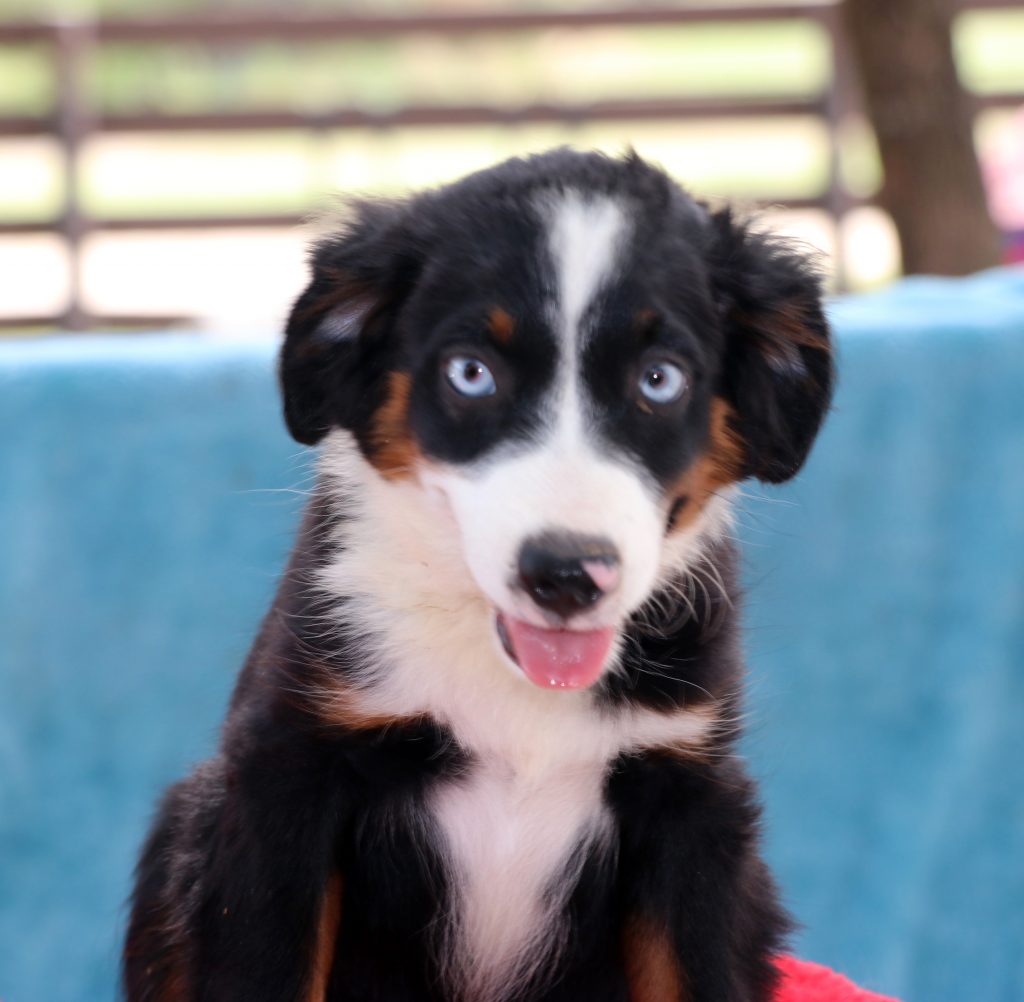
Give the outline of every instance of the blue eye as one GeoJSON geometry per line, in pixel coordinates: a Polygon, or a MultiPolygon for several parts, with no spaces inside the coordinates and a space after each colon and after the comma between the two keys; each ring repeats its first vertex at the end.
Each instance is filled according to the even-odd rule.
{"type": "Polygon", "coordinates": [[[497,389],[495,379],[489,368],[480,360],[471,356],[457,355],[450,358],[445,369],[446,378],[452,387],[461,395],[472,398],[480,398],[492,395],[497,389]]]}
{"type": "Polygon", "coordinates": [[[674,402],[679,399],[687,388],[688,380],[682,369],[670,362],[663,361],[651,364],[644,371],[639,381],[639,390],[651,402],[664,405],[674,402]]]}

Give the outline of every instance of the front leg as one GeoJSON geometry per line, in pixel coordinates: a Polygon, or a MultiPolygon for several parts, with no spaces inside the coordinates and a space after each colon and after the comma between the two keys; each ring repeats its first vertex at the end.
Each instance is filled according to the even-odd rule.
{"type": "Polygon", "coordinates": [[[759,815],[752,784],[737,761],[726,759],[711,763],[681,759],[664,753],[622,759],[611,780],[608,794],[620,824],[621,837],[619,878],[622,898],[622,942],[630,1002],[768,1002],[777,980],[773,960],[789,927],[772,880],[757,850],[759,815]]]}
{"type": "Polygon", "coordinates": [[[324,950],[332,950],[340,906],[341,876],[334,870],[339,817],[338,783],[329,782],[330,767],[308,763],[299,768],[267,773],[252,759],[239,770],[225,800],[203,878],[204,893],[197,917],[196,1002],[227,1002],[241,998],[249,1002],[298,1002],[322,993],[329,967],[324,950]]]}
{"type": "Polygon", "coordinates": [[[300,748],[275,743],[233,762],[215,758],[169,793],[140,861],[125,952],[124,983],[127,1002],[300,1002],[323,997],[338,918],[340,887],[335,862],[343,789],[328,756],[310,747],[300,748]]]}

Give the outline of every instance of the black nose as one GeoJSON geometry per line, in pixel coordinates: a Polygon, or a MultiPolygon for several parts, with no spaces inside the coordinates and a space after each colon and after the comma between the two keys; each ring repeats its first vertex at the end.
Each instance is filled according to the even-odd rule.
{"type": "Polygon", "coordinates": [[[620,561],[615,546],[605,539],[567,534],[546,534],[526,541],[521,548],[518,561],[518,576],[520,584],[538,606],[563,618],[568,618],[593,606],[618,583],[620,561]]]}

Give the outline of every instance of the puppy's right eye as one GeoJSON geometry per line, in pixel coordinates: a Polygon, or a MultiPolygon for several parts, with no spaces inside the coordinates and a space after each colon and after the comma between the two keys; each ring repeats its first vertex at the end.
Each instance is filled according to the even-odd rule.
{"type": "Polygon", "coordinates": [[[480,398],[492,395],[496,392],[497,387],[495,379],[487,365],[478,358],[464,355],[455,355],[448,360],[445,367],[445,375],[452,388],[463,397],[480,398]]]}
{"type": "Polygon", "coordinates": [[[657,404],[670,404],[682,397],[688,386],[687,377],[680,367],[669,361],[658,361],[648,365],[637,384],[641,393],[648,400],[657,404]]]}

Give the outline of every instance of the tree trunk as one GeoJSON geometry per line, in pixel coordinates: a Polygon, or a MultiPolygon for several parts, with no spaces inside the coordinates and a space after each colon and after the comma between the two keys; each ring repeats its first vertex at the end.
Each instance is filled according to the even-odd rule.
{"type": "Polygon", "coordinates": [[[999,263],[1000,236],[989,215],[973,141],[971,101],[958,81],[952,50],[951,32],[954,0],[843,0],[845,25],[855,61],[859,68],[867,110],[876,135],[885,176],[878,203],[892,215],[899,236],[905,273],[964,275],[999,263]]]}

